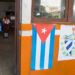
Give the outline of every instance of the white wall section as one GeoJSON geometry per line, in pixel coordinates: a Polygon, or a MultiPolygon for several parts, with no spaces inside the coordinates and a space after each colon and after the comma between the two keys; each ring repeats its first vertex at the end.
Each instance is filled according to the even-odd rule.
{"type": "Polygon", "coordinates": [[[56,30],[55,33],[55,35],[60,35],[60,30],[56,30]]]}
{"type": "Polygon", "coordinates": [[[21,21],[22,23],[23,24],[30,24],[31,22],[31,10],[32,4],[32,0],[22,0],[22,6],[21,4],[22,8],[22,17],[21,15],[22,19],[21,21]]]}
{"type": "MultiPolygon", "coordinates": [[[[28,31],[21,30],[20,32],[19,30],[19,35],[22,36],[32,36],[32,30],[28,30],[28,31]]],[[[55,36],[60,35],[60,30],[55,30],[55,35],[57,35],[55,36]]]]}
{"type": "Polygon", "coordinates": [[[26,31],[22,31],[24,30],[20,31],[19,32],[19,36],[32,36],[32,30],[26,31]]]}

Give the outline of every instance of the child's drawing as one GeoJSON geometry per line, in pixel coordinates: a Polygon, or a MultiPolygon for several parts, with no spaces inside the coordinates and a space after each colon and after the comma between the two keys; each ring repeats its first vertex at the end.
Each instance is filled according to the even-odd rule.
{"type": "Polygon", "coordinates": [[[70,26],[66,26],[62,25],[61,27],[60,34],[60,38],[59,47],[59,51],[58,60],[68,60],[75,59],[75,26],[74,25],[72,26],[68,25],[70,26]]]}

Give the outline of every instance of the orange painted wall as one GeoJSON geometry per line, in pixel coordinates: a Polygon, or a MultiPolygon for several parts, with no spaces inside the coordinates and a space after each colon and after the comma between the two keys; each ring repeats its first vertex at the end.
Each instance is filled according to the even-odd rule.
{"type": "MultiPolygon", "coordinates": [[[[59,43],[59,36],[55,36],[55,41],[54,54],[53,61],[53,65],[52,69],[39,71],[32,71],[30,68],[31,54],[31,49],[32,43],[31,45],[32,41],[31,43],[32,39],[31,36],[25,37],[26,36],[21,36],[21,75],[75,75],[75,60],[61,61],[56,60],[58,59],[58,55],[59,43]]],[[[26,30],[24,31],[31,30],[32,28],[31,24],[27,24],[23,25],[22,23],[21,28],[21,30],[26,30]]],[[[60,25],[58,25],[57,24],[56,29],[60,29],[60,25]]]]}

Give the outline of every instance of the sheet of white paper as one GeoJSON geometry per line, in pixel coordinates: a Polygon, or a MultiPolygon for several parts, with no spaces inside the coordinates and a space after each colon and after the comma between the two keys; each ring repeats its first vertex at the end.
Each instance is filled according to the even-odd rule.
{"type": "Polygon", "coordinates": [[[70,25],[64,26],[66,25],[61,25],[60,35],[59,46],[58,60],[60,61],[63,60],[70,60],[75,59],[75,25],[70,25]]]}

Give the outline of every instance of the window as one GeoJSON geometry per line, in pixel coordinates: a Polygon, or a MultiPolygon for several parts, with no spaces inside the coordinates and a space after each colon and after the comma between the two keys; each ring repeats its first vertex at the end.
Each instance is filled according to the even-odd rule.
{"type": "Polygon", "coordinates": [[[71,20],[75,19],[75,0],[33,0],[32,11],[32,22],[44,22],[42,23],[46,22],[44,23],[48,22],[46,23],[57,22],[64,22],[73,21],[71,20]]]}
{"type": "Polygon", "coordinates": [[[40,17],[51,18],[60,19],[64,17],[65,5],[65,4],[64,0],[56,0],[58,1],[54,0],[38,0],[36,4],[35,13],[34,12],[35,16],[36,17],[40,17]]]}

